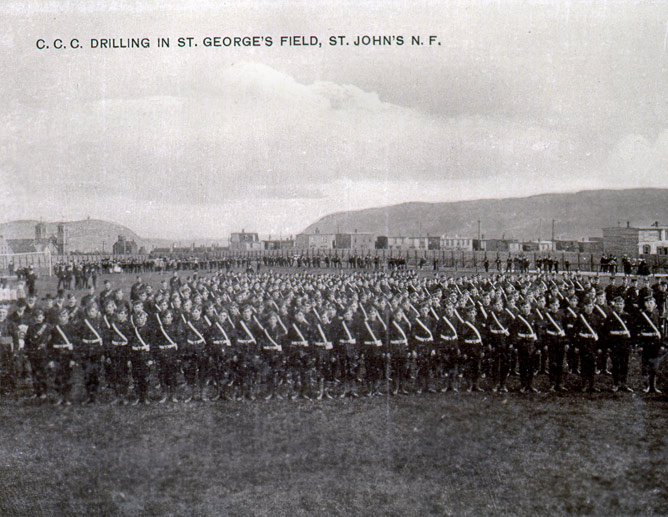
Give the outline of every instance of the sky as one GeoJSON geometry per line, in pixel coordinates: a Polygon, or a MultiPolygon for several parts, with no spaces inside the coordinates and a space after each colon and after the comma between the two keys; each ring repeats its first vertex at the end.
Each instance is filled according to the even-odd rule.
{"type": "Polygon", "coordinates": [[[668,2],[626,1],[365,1],[146,2],[118,0],[111,2],[28,1],[0,3],[0,222],[17,219],[76,220],[88,217],[123,223],[144,238],[222,238],[242,228],[266,236],[292,236],[328,213],[415,201],[433,202],[508,197],[603,188],[668,187],[668,2]],[[207,38],[256,37],[261,45],[253,47],[206,46],[207,38]],[[101,39],[148,38],[149,48],[99,48],[101,39]],[[322,46],[280,45],[281,36],[317,37],[322,46]],[[391,45],[353,45],[357,36],[393,36],[391,45]],[[345,36],[348,45],[329,45],[329,36],[345,36]],[[192,47],[177,47],[178,37],[192,37],[192,47]],[[169,38],[170,48],[157,48],[159,38],[169,38]],[[424,45],[411,45],[413,35],[421,36],[424,45]],[[58,38],[66,48],[54,49],[58,38]],[[70,48],[74,37],[81,48],[70,48]]]}

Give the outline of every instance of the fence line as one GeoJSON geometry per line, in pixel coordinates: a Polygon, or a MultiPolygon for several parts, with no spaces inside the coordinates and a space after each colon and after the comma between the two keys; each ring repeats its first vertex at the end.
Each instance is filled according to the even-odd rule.
{"type": "MultiPolygon", "coordinates": [[[[301,257],[307,259],[319,258],[340,259],[342,267],[348,267],[350,258],[368,258],[372,261],[377,257],[381,265],[390,259],[404,259],[409,266],[419,266],[422,261],[425,268],[433,268],[435,260],[439,269],[457,269],[484,271],[484,263],[487,258],[490,272],[507,269],[508,259],[513,260],[513,269],[518,270],[516,259],[523,256],[527,258],[531,268],[535,268],[537,259],[549,257],[557,260],[559,270],[601,272],[600,258],[603,254],[558,251],[548,252],[524,252],[437,250],[414,249],[410,250],[369,249],[365,250],[333,249],[307,249],[287,248],[279,250],[252,250],[248,251],[228,250],[203,251],[165,255],[166,259],[186,262],[194,257],[201,261],[221,259],[232,259],[257,261],[267,257],[290,259],[301,257]]],[[[146,254],[138,255],[82,254],[51,255],[51,263],[55,265],[60,262],[97,263],[107,261],[123,264],[145,263],[159,257],[146,254]]],[[[49,266],[47,257],[42,254],[34,255],[12,255],[14,270],[32,265],[42,271],[49,266]]],[[[668,272],[668,257],[656,255],[640,255],[635,258],[644,258],[653,274],[668,272]]],[[[8,263],[5,259],[0,267],[7,271],[8,263]]],[[[620,260],[617,265],[617,271],[622,272],[622,265],[620,260]]]]}

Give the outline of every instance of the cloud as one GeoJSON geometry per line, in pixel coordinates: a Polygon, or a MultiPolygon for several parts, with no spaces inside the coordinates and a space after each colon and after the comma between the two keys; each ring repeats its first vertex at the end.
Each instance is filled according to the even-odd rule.
{"type": "Polygon", "coordinates": [[[211,84],[204,95],[122,97],[54,105],[47,109],[19,104],[6,116],[3,133],[3,154],[0,163],[15,178],[21,178],[16,187],[26,192],[84,195],[105,193],[138,199],[198,205],[248,197],[321,197],[322,187],[344,177],[352,181],[447,181],[465,178],[516,177],[551,174],[566,161],[577,162],[582,154],[581,145],[559,131],[521,120],[472,116],[446,118],[428,115],[411,108],[384,102],[375,94],[350,85],[321,81],[303,85],[287,74],[258,63],[243,63],[222,69],[205,71],[204,84],[211,84]],[[24,124],[10,123],[19,117],[24,124]]]}
{"type": "Polygon", "coordinates": [[[668,163],[668,128],[659,134],[653,141],[640,134],[628,134],[618,142],[611,153],[601,174],[606,181],[618,188],[647,187],[666,187],[667,183],[668,163]]]}

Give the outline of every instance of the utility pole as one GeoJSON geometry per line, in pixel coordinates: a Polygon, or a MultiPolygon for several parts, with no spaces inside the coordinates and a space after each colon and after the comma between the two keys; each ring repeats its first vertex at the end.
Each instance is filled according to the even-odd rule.
{"type": "Polygon", "coordinates": [[[542,218],[540,218],[539,221],[539,230],[538,241],[540,244],[540,242],[542,238],[542,218]]]}
{"type": "Polygon", "coordinates": [[[554,251],[555,245],[555,219],[552,219],[552,239],[551,237],[552,244],[552,248],[554,251]]]}

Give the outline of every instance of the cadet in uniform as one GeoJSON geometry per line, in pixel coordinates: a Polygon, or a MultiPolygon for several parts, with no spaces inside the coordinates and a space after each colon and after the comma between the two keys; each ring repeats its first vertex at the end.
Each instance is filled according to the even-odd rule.
{"type": "Polygon", "coordinates": [[[95,402],[99,386],[100,369],[103,352],[103,348],[102,331],[100,327],[100,320],[98,307],[93,301],[85,309],[76,327],[75,355],[83,370],[85,387],[87,396],[86,403],[91,403],[95,402]]]}
{"type": "Polygon", "coordinates": [[[380,383],[384,376],[385,364],[382,337],[385,332],[385,326],[379,318],[378,309],[373,305],[368,312],[368,318],[364,322],[364,327],[366,331],[364,335],[363,348],[363,360],[366,373],[365,377],[366,391],[366,396],[373,396],[379,394],[380,383]]]}
{"type": "Polygon", "coordinates": [[[178,322],[174,320],[174,316],[171,310],[166,310],[160,317],[158,314],[158,326],[154,331],[154,344],[157,348],[155,356],[157,361],[159,380],[162,392],[162,396],[158,403],[164,403],[168,401],[174,402],[178,402],[176,395],[176,379],[179,348],[179,343],[182,343],[182,330],[178,322]]]}
{"type": "Polygon", "coordinates": [[[642,374],[647,384],[645,389],[645,393],[662,393],[656,386],[656,374],[658,366],[660,352],[662,348],[661,339],[659,315],[656,309],[656,303],[654,297],[650,296],[643,299],[642,309],[639,309],[636,319],[636,333],[639,345],[642,351],[642,374]]]}
{"type": "Polygon", "coordinates": [[[237,343],[241,366],[240,371],[240,378],[243,385],[243,391],[248,399],[255,400],[256,396],[258,373],[260,362],[260,350],[259,337],[262,331],[257,322],[253,317],[251,305],[246,304],[243,309],[238,324],[237,343]]]}
{"type": "Polygon", "coordinates": [[[517,351],[520,372],[521,392],[523,393],[539,391],[533,385],[534,367],[535,363],[537,334],[535,328],[535,318],[532,314],[530,301],[524,300],[520,306],[520,311],[511,324],[509,331],[517,351]]]}
{"type": "Polygon", "coordinates": [[[489,311],[488,343],[493,360],[492,365],[492,379],[495,384],[493,391],[498,391],[504,393],[509,392],[506,384],[510,366],[510,344],[508,341],[509,332],[508,328],[512,320],[509,315],[504,309],[502,299],[498,297],[489,311]]]}
{"type": "Polygon", "coordinates": [[[415,389],[416,393],[428,392],[432,373],[431,365],[432,357],[436,355],[435,338],[434,334],[437,333],[438,321],[432,312],[430,303],[426,302],[420,308],[420,312],[415,318],[411,327],[411,334],[409,342],[410,351],[413,355],[416,364],[415,381],[415,389]]]}
{"type": "MultiPolygon", "coordinates": [[[[595,311],[597,311],[600,317],[599,320],[601,326],[605,327],[611,311],[606,299],[606,294],[604,290],[598,289],[596,292],[596,296],[595,311]]],[[[600,353],[597,358],[597,373],[603,373],[609,375],[610,373],[607,366],[608,354],[608,340],[604,338],[599,344],[600,353]]]]}
{"type": "Polygon", "coordinates": [[[266,324],[261,327],[261,332],[259,338],[260,343],[262,360],[260,368],[260,382],[268,389],[264,400],[270,400],[278,395],[277,390],[280,378],[283,368],[283,350],[282,343],[284,342],[286,334],[278,323],[278,314],[272,311],[268,316],[266,324]]]}
{"type": "Polygon", "coordinates": [[[552,298],[545,314],[544,338],[547,343],[547,353],[549,360],[549,365],[548,369],[550,385],[550,390],[557,392],[562,391],[564,355],[566,347],[566,333],[563,322],[563,314],[560,309],[560,303],[558,298],[552,298]]]}
{"type": "Polygon", "coordinates": [[[599,349],[599,334],[602,328],[602,318],[594,312],[594,308],[595,304],[593,299],[589,297],[585,299],[582,312],[579,313],[576,328],[576,342],[580,357],[581,365],[582,392],[586,390],[591,393],[599,391],[594,385],[595,372],[596,366],[596,356],[599,349]]]}
{"type": "Polygon", "coordinates": [[[130,360],[135,391],[135,398],[132,404],[136,405],[140,403],[149,404],[148,389],[149,361],[151,357],[151,330],[147,324],[148,316],[146,312],[139,312],[134,315],[133,320],[133,331],[129,340],[130,350],[130,360]]]}
{"type": "Polygon", "coordinates": [[[396,395],[400,392],[404,394],[408,393],[406,386],[409,376],[409,357],[408,336],[411,330],[407,327],[405,313],[401,307],[397,307],[392,315],[387,333],[388,338],[387,349],[389,356],[389,368],[385,372],[389,374],[391,381],[391,393],[396,395]]]}
{"type": "Polygon", "coordinates": [[[564,312],[563,321],[567,339],[568,347],[566,355],[569,373],[580,375],[580,358],[577,345],[577,334],[576,329],[579,323],[579,301],[577,296],[574,292],[568,299],[564,312]]]}
{"type": "Polygon", "coordinates": [[[343,388],[341,394],[342,399],[344,396],[358,397],[357,387],[359,346],[359,341],[360,330],[354,319],[354,310],[349,306],[344,312],[342,317],[334,327],[335,353],[337,360],[337,376],[343,383],[343,388]]]}
{"type": "Polygon", "coordinates": [[[436,369],[444,380],[444,385],[441,391],[445,392],[446,390],[458,391],[456,380],[458,371],[457,366],[459,355],[460,355],[458,321],[452,300],[448,299],[445,303],[445,309],[439,320],[437,328],[437,343],[436,347],[437,367],[436,369]]]}
{"type": "Polygon", "coordinates": [[[604,334],[606,342],[610,355],[612,363],[613,391],[623,391],[630,392],[633,390],[627,386],[627,381],[629,357],[631,346],[631,331],[632,327],[630,315],[624,311],[624,298],[621,296],[616,296],[613,300],[613,309],[606,321],[606,326],[604,334]]]}
{"type": "Polygon", "coordinates": [[[107,351],[110,360],[112,373],[109,384],[112,386],[115,398],[112,402],[118,402],[122,404],[128,404],[127,396],[130,372],[128,366],[130,358],[129,350],[130,346],[130,340],[133,330],[132,325],[128,318],[128,311],[126,306],[121,306],[110,320],[110,330],[107,338],[110,344],[107,351]]]}
{"type": "Polygon", "coordinates": [[[55,389],[59,396],[55,404],[71,405],[71,392],[72,386],[71,382],[74,346],[72,337],[73,329],[69,322],[69,312],[65,309],[61,309],[59,320],[51,329],[48,347],[50,359],[55,362],[55,389]]]}
{"type": "Polygon", "coordinates": [[[33,389],[33,396],[43,399],[47,397],[47,372],[48,354],[47,350],[50,333],[50,328],[48,324],[45,320],[45,315],[42,309],[38,308],[33,311],[33,322],[28,328],[26,335],[26,350],[30,364],[33,389]]]}
{"type": "Polygon", "coordinates": [[[227,310],[222,310],[213,316],[213,323],[209,329],[206,337],[208,349],[207,353],[210,357],[212,372],[212,378],[217,389],[217,393],[211,400],[216,400],[222,397],[226,396],[225,390],[231,380],[229,374],[230,363],[233,353],[233,340],[235,336],[235,331],[228,314],[227,310]]]}
{"type": "MultiPolygon", "coordinates": [[[[184,344],[181,357],[186,385],[187,394],[184,400],[186,403],[191,401],[195,397],[200,400],[206,400],[206,395],[204,392],[204,386],[208,363],[208,357],[206,353],[206,340],[204,336],[206,323],[201,316],[201,306],[193,304],[189,314],[183,312],[182,317],[185,318],[184,331],[184,344]]],[[[188,304],[184,302],[184,310],[188,304]]]]}
{"type": "Polygon", "coordinates": [[[464,321],[460,328],[459,335],[459,345],[463,360],[464,372],[464,377],[468,384],[467,391],[482,391],[479,385],[481,370],[481,361],[483,357],[483,349],[482,334],[478,328],[479,324],[476,320],[477,314],[477,310],[475,304],[471,303],[464,307],[465,316],[464,321]]]}

